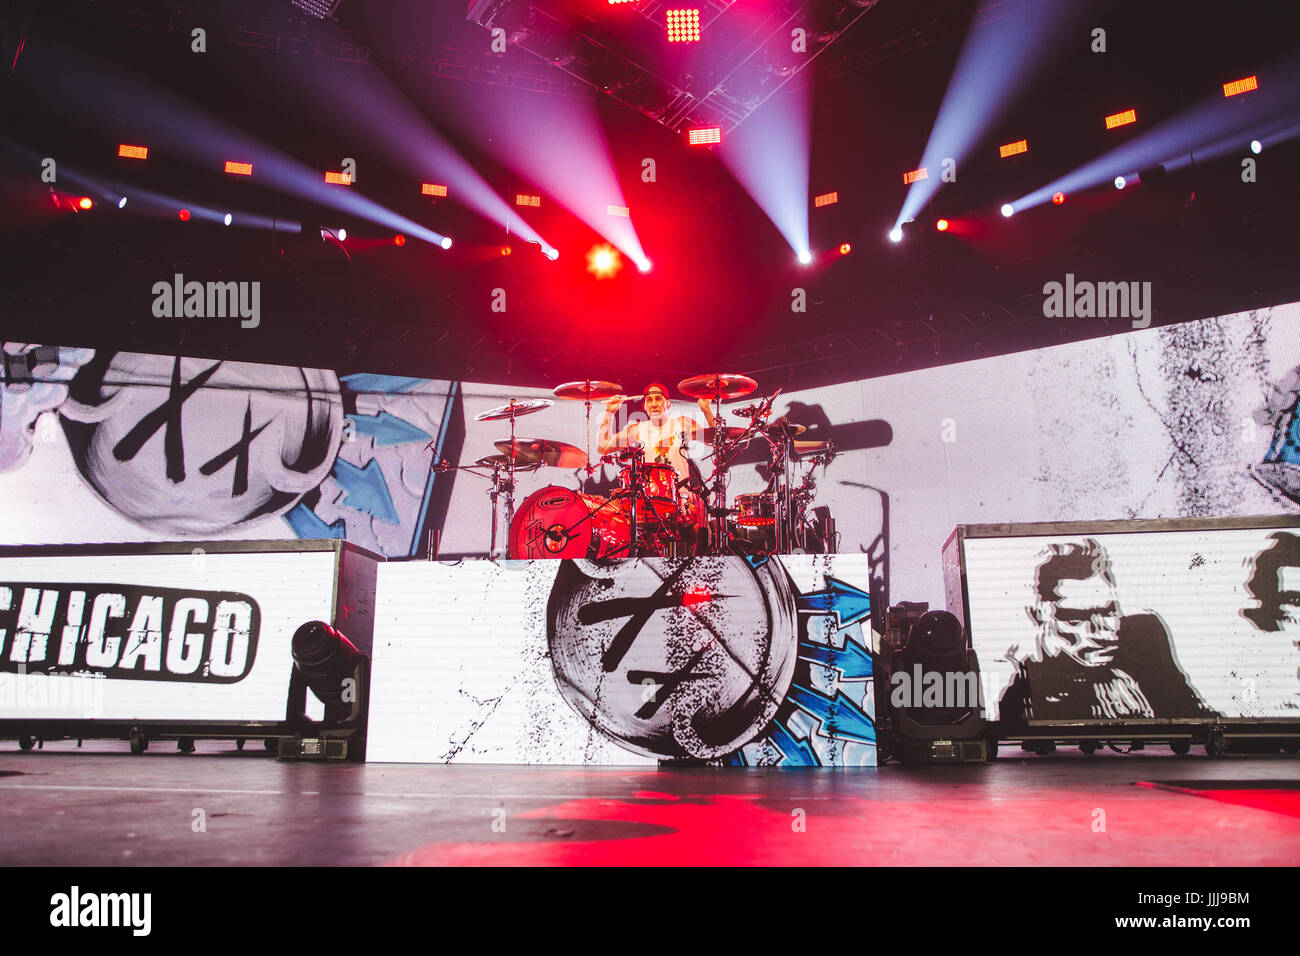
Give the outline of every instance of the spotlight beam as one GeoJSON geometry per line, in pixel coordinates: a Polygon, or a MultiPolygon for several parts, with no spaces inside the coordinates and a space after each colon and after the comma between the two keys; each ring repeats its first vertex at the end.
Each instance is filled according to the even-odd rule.
{"type": "Polygon", "coordinates": [[[1163,164],[1170,171],[1201,161],[1209,160],[1236,150],[1246,151],[1251,138],[1275,142],[1294,137],[1300,113],[1300,57],[1292,57],[1261,73],[1261,88],[1247,97],[1223,98],[1217,89],[1194,106],[1158,124],[1060,178],[1015,201],[1017,210],[1048,202],[1055,191],[1069,193],[1092,188],[1121,176],[1129,177],[1136,170],[1163,164]]]}
{"type": "Polygon", "coordinates": [[[1002,0],[982,0],[952,75],[920,162],[915,166],[931,169],[931,176],[912,182],[894,225],[917,218],[943,183],[944,159],[954,159],[958,168],[991,132],[999,116],[1011,109],[1016,101],[1053,62],[1062,46],[1079,35],[1072,25],[1082,19],[1086,5],[1048,0],[1025,9],[1022,16],[1000,20],[996,26],[988,26],[1002,0]]]}

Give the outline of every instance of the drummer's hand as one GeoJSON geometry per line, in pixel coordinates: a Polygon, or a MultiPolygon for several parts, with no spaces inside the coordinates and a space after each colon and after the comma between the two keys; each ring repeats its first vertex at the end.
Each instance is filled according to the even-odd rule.
{"type": "Polygon", "coordinates": [[[707,398],[699,398],[697,402],[698,407],[705,416],[706,421],[711,425],[714,420],[713,405],[711,400],[707,398]]]}
{"type": "Polygon", "coordinates": [[[616,413],[622,404],[626,400],[626,396],[620,394],[611,397],[606,403],[605,410],[609,413],[616,413]]]}

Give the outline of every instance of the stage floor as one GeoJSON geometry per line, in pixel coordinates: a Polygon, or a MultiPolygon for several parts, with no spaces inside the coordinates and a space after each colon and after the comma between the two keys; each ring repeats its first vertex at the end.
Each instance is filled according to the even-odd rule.
{"type": "Polygon", "coordinates": [[[57,742],[27,754],[6,740],[0,753],[0,793],[5,819],[0,836],[0,865],[132,865],[715,864],[1208,866],[1293,865],[1300,859],[1300,758],[1284,756],[1175,757],[1161,747],[1138,754],[1085,756],[1072,749],[1037,757],[1007,745],[993,765],[841,771],[585,768],[279,763],[261,750],[238,753],[230,742],[200,742],[197,754],[180,755],[166,742],[137,757],[115,742],[57,742]]]}

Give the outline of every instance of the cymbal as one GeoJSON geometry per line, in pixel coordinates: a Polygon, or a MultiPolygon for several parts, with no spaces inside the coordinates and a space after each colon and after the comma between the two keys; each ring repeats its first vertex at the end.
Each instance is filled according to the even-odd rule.
{"type": "Polygon", "coordinates": [[[731,426],[698,429],[692,440],[697,443],[706,443],[711,445],[715,442],[715,438],[720,441],[733,442],[745,435],[749,429],[731,426]]]}
{"type": "MultiPolygon", "coordinates": [[[[685,442],[682,451],[685,456],[697,461],[701,461],[710,457],[715,453],[714,439],[715,435],[723,442],[735,442],[747,433],[747,429],[735,427],[720,427],[714,428],[698,429],[693,438],[685,442]]],[[[741,444],[747,444],[747,439],[741,444]]]]}
{"type": "Polygon", "coordinates": [[[475,421],[493,421],[519,417],[551,407],[555,403],[548,399],[531,399],[520,401],[512,398],[508,403],[480,413],[475,416],[475,421]]]}
{"type": "MultiPolygon", "coordinates": [[[[574,468],[585,467],[588,463],[586,452],[577,447],[557,440],[518,438],[515,443],[514,457],[516,462],[544,465],[551,467],[574,468]]],[[[511,443],[508,438],[494,442],[494,446],[505,456],[511,455],[511,443]]]]}
{"type": "MultiPolygon", "coordinates": [[[[481,457],[475,462],[476,466],[488,468],[509,468],[510,458],[506,453],[481,457]]],[[[540,467],[540,462],[524,463],[517,460],[515,466],[515,471],[534,471],[540,467]]]]}
{"type": "Polygon", "coordinates": [[[770,423],[766,428],[767,433],[771,435],[782,435],[792,438],[802,434],[807,431],[807,427],[803,425],[788,421],[785,417],[781,417],[770,423]]]}
{"type": "Polygon", "coordinates": [[[559,399],[584,401],[589,400],[596,401],[610,398],[623,392],[621,386],[611,382],[599,380],[585,380],[565,383],[553,388],[553,394],[559,399]]]}
{"type": "Polygon", "coordinates": [[[727,400],[742,397],[755,391],[758,386],[754,379],[744,375],[733,373],[708,373],[687,378],[678,383],[678,390],[686,396],[698,399],[702,398],[727,400]]]}

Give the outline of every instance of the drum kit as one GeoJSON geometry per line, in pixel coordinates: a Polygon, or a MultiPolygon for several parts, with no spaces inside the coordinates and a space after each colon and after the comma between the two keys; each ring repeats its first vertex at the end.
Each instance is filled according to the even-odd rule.
{"type": "Polygon", "coordinates": [[[636,443],[601,456],[599,462],[619,468],[618,484],[607,497],[550,484],[530,495],[515,509],[516,475],[548,468],[584,470],[589,478],[599,467],[591,463],[591,403],[623,395],[622,387],[610,381],[590,380],[563,383],[552,390],[557,399],[585,403],[587,430],[587,450],[560,441],[516,436],[516,420],[554,406],[552,399],[514,400],[476,415],[476,422],[510,421],[510,438],[493,442],[498,453],[460,468],[490,480],[492,558],[497,558],[502,499],[510,558],[607,558],[653,556],[679,557],[725,553],[760,554],[794,551],[833,552],[835,545],[834,525],[827,508],[810,508],[815,488],[814,470],[830,463],[836,451],[831,441],[805,441],[798,438],[807,429],[782,417],[769,421],[779,389],[766,399],[733,411],[749,424],[735,427],[722,420],[722,403],[746,397],[757,390],[757,381],[745,375],[714,373],[684,378],[677,387],[684,396],[710,401],[716,423],[680,434],[681,450],[690,472],[684,477],[662,459],[647,461],[645,449],[636,443]],[[727,501],[728,470],[754,445],[765,447],[769,478],[763,492],[738,495],[732,508],[727,501]]]}

